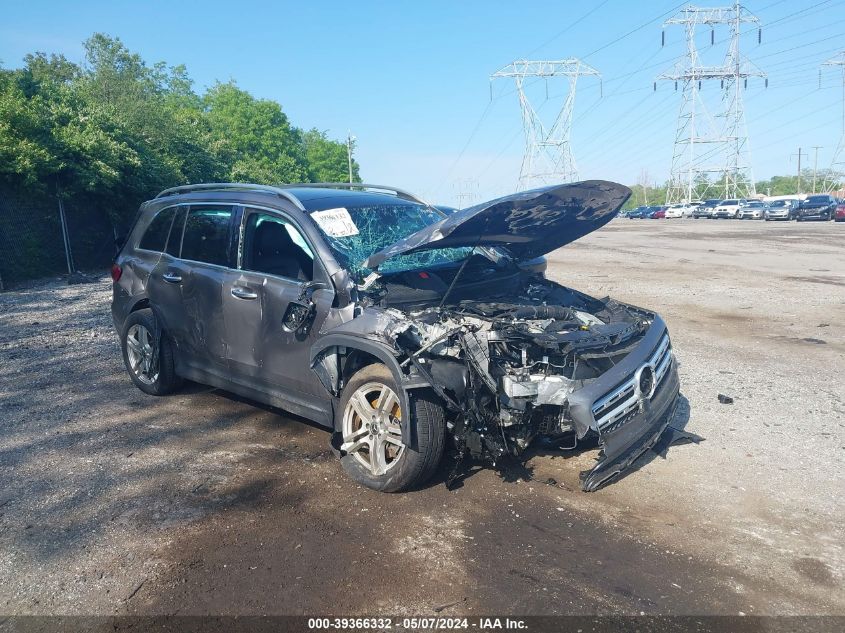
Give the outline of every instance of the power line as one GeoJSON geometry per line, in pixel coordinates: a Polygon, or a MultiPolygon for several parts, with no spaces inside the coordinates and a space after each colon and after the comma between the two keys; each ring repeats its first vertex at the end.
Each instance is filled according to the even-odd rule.
{"type": "Polygon", "coordinates": [[[566,33],[606,5],[609,0],[605,0],[593,8],[555,35],[527,53],[527,57],[529,57],[566,33]]]}

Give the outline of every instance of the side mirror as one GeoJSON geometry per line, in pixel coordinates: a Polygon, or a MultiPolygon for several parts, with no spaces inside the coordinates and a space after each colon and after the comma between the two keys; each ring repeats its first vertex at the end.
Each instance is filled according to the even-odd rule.
{"type": "Polygon", "coordinates": [[[319,281],[310,281],[302,284],[299,296],[296,300],[292,300],[289,304],[282,320],[283,329],[288,332],[295,332],[303,336],[307,336],[309,332],[311,324],[316,313],[316,305],[312,298],[313,293],[317,290],[329,288],[326,283],[319,281]]]}

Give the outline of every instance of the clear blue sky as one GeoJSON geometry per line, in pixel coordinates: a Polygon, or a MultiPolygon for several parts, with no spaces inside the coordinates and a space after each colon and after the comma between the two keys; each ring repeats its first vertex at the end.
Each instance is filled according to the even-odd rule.
{"type": "MultiPolygon", "coordinates": [[[[462,182],[474,181],[478,199],[514,191],[522,154],[521,118],[512,85],[495,83],[491,102],[489,75],[517,58],[552,59],[579,56],[603,73],[603,97],[596,82],[585,78],[579,86],[572,143],[581,178],[605,178],[633,184],[646,172],[650,181],[663,182],[668,175],[680,95],[666,82],[653,91],[651,82],[685,52],[681,28],[666,29],[666,46],[661,48],[661,23],[683,5],[669,0],[641,2],[621,0],[365,2],[152,1],[64,2],[1,0],[0,59],[5,67],[17,67],[27,52],[62,53],[73,61],[82,61],[82,41],[96,31],[116,36],[149,62],[185,63],[199,91],[219,80],[233,80],[257,96],[279,101],[295,125],[325,129],[335,138],[344,138],[348,129],[357,137],[363,179],[411,189],[435,202],[453,203],[462,182]]],[[[760,79],[751,82],[745,97],[755,179],[794,172],[798,146],[811,153],[805,164],[812,166],[812,146],[819,146],[819,168],[828,165],[842,129],[842,73],[827,71],[819,88],[818,65],[845,47],[845,0],[749,0],[744,5],[763,20],[763,44],[757,45],[756,30],[742,37],[741,51],[770,76],[767,90],[760,79]]],[[[549,84],[549,101],[541,83],[531,93],[546,116],[554,115],[564,85],[549,84]]],[[[709,51],[709,32],[702,31],[698,46],[709,51]]],[[[716,32],[717,44],[727,36],[726,29],[716,32]]]]}

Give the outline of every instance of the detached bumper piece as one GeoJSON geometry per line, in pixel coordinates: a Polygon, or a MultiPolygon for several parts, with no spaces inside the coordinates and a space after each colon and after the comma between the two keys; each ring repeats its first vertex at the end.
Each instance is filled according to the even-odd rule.
{"type": "Polygon", "coordinates": [[[667,373],[651,398],[642,400],[637,410],[632,412],[623,419],[609,426],[607,430],[599,431],[599,438],[602,451],[595,467],[591,470],[581,473],[581,484],[584,491],[595,491],[615,478],[632,466],[637,459],[656,444],[671,420],[678,402],[679,382],[675,361],[673,357],[667,373]]]}

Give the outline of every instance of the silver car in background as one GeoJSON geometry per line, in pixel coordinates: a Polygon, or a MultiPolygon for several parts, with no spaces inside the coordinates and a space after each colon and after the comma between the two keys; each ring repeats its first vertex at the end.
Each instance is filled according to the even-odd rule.
{"type": "Polygon", "coordinates": [[[741,219],[756,219],[760,220],[764,219],[768,206],[766,203],[758,200],[750,200],[745,205],[740,208],[738,218],[741,219]]]}
{"type": "Polygon", "coordinates": [[[765,221],[782,220],[789,221],[797,218],[799,206],[799,201],[796,197],[795,199],[785,199],[775,200],[768,203],[768,207],[765,212],[765,221]]]}

